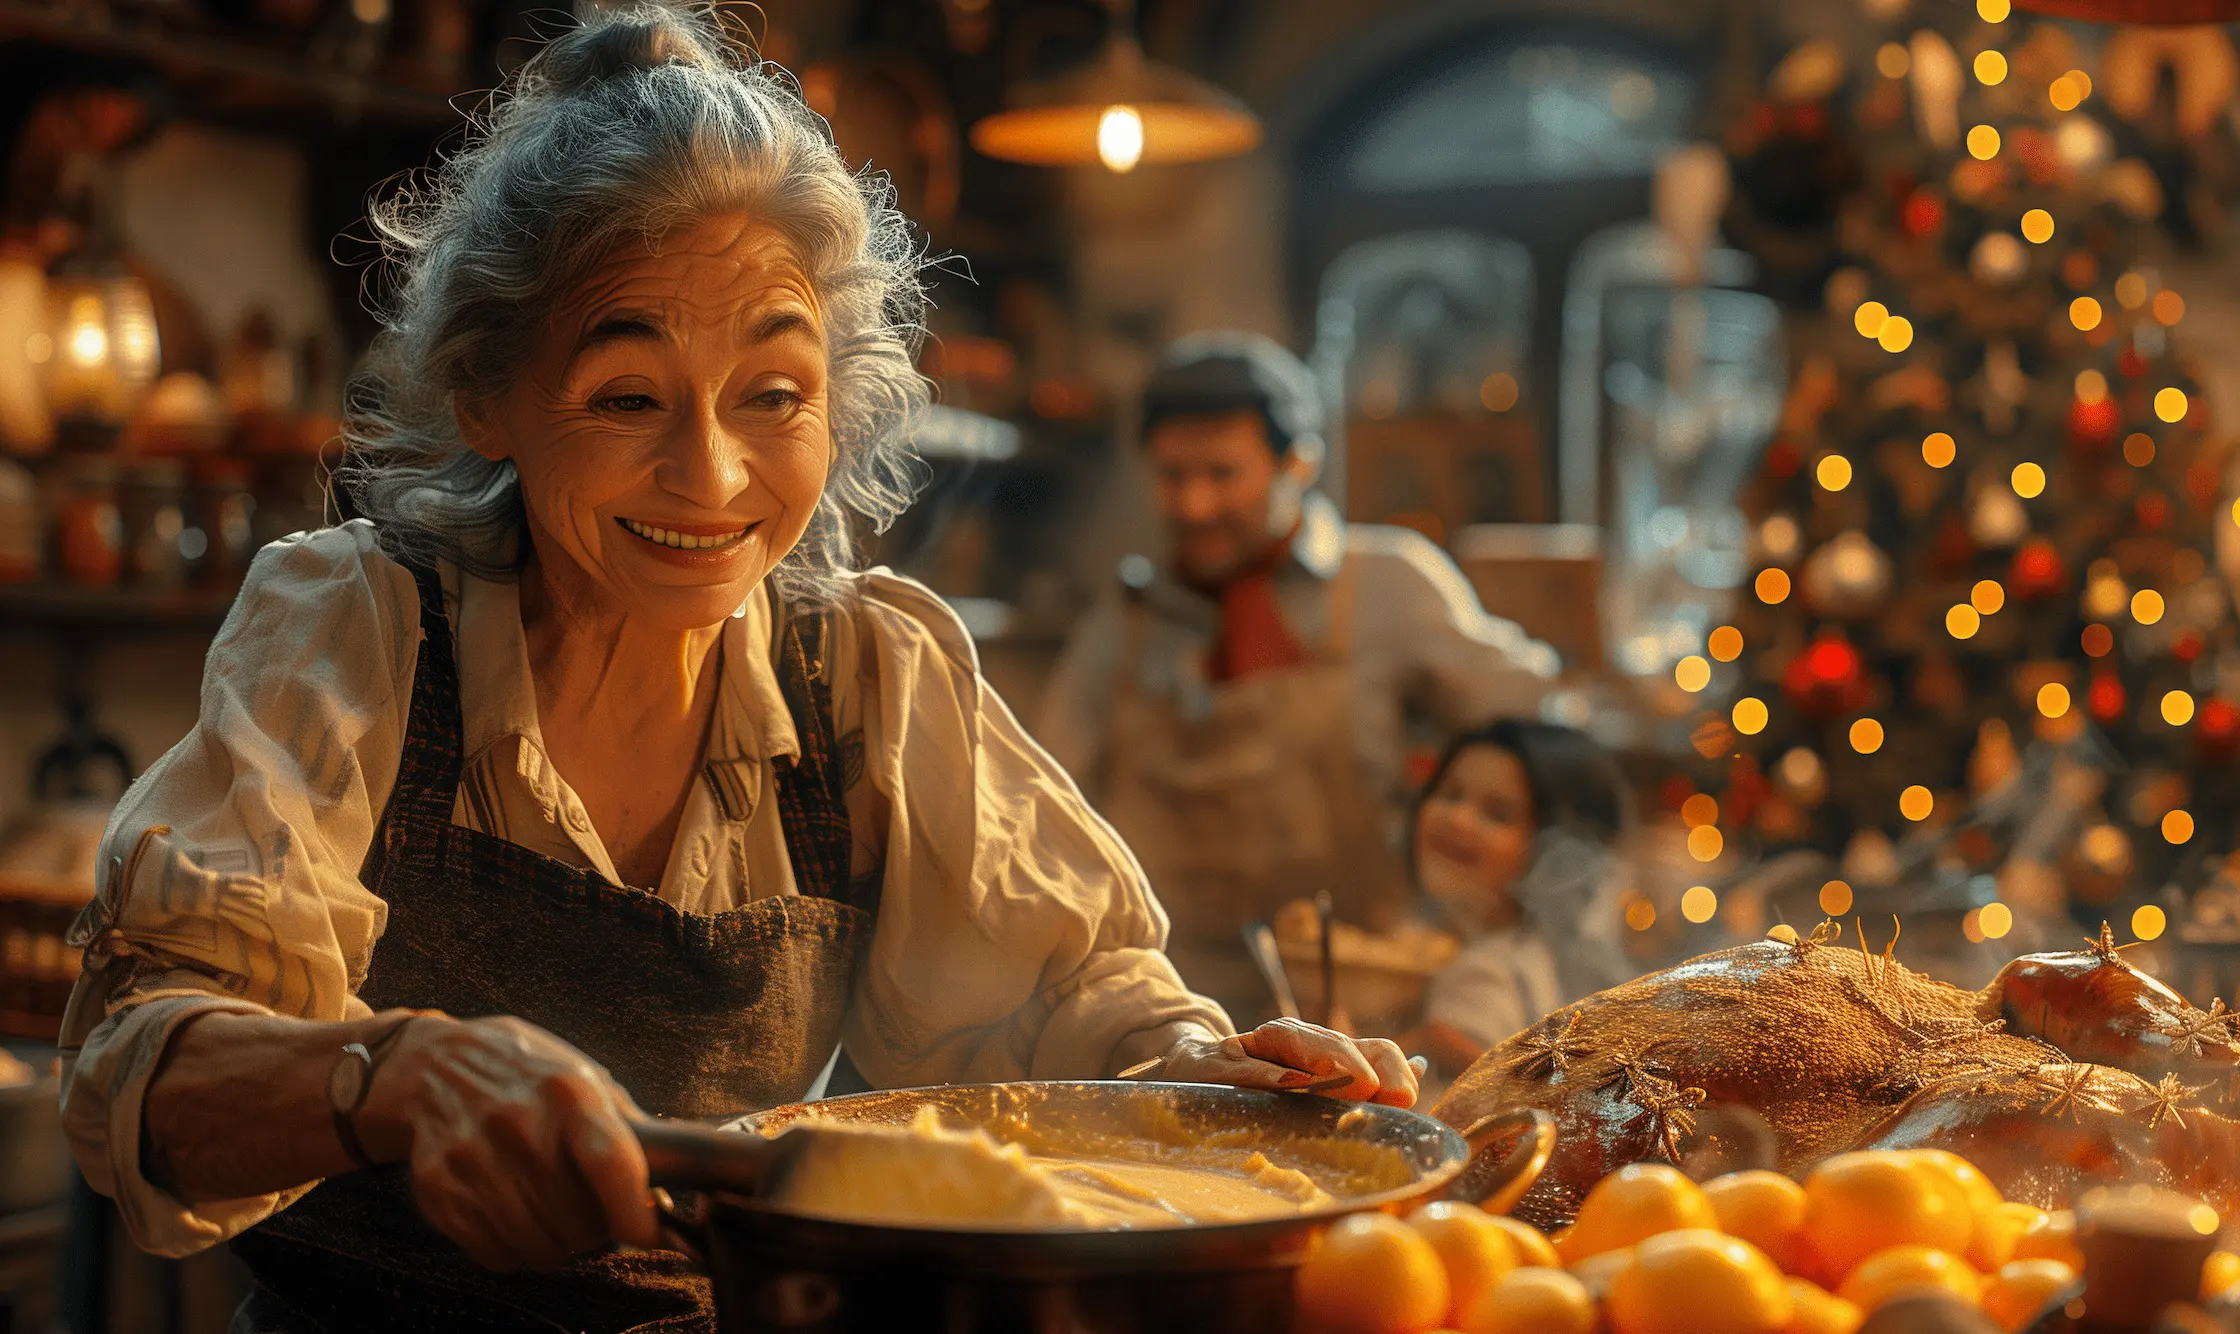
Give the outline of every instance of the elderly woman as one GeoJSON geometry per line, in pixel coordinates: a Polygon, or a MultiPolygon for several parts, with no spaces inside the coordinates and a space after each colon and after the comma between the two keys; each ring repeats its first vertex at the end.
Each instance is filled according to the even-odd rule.
{"type": "Polygon", "coordinates": [[[255,1330],[708,1328],[704,1286],[659,1241],[633,1117],[733,1115],[806,1095],[840,1047],[873,1084],[1111,1075],[1158,1057],[1167,1076],[1273,1088],[1347,1072],[1352,1096],[1409,1104],[1416,1081],[1397,1048],[1291,1024],[1232,1038],[1221,1010],[1185,989],[1160,951],[1165,921],[1130,855],[979,678],[970,639],[936,596],[899,576],[846,568],[851,520],[884,523],[908,500],[907,433],[925,392],[912,367],[917,266],[904,220],[842,165],[822,126],[772,73],[736,62],[706,17],[646,7],[589,18],[531,60],[475,138],[426,187],[376,215],[399,266],[387,328],[349,409],[358,520],[265,550],[208,660],[199,725],[127,794],[109,831],[102,893],[79,927],[88,965],[67,1024],[66,1116],[80,1165],[147,1249],[175,1256],[231,1237],[258,1283],[241,1323],[255,1330]]]}

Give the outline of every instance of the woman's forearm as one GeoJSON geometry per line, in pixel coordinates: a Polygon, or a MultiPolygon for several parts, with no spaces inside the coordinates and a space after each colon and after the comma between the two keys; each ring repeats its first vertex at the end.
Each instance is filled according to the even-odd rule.
{"type": "MultiPolygon", "coordinates": [[[[190,1020],[174,1033],[147,1089],[142,1118],[143,1175],[189,1204],[257,1196],[298,1186],[356,1167],[338,1140],[327,1098],[328,1080],[347,1043],[373,1045],[393,1032],[406,1015],[393,1012],[362,1020],[328,1023],[276,1016],[213,1012],[190,1020]]],[[[362,1117],[356,1127],[368,1153],[379,1162],[401,1158],[410,1144],[399,1142],[401,1127],[362,1117]]]]}

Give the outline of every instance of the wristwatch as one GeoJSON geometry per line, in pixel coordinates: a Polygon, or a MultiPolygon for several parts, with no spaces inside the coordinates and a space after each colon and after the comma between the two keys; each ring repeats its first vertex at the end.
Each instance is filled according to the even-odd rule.
{"type": "Polygon", "coordinates": [[[359,1168],[369,1170],[377,1166],[368,1154],[355,1130],[354,1115],[365,1100],[370,1088],[374,1067],[374,1057],[363,1043],[353,1042],[344,1045],[327,1081],[327,1096],[337,1137],[347,1154],[359,1168]]]}

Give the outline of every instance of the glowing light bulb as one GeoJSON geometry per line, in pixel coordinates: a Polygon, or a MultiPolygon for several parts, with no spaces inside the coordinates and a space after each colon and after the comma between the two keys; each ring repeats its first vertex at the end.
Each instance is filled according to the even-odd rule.
{"type": "Polygon", "coordinates": [[[2052,238],[2055,232],[2055,224],[2050,212],[2041,208],[2032,208],[2022,216],[2020,229],[2026,239],[2035,244],[2044,244],[2052,238]]]}
{"type": "Polygon", "coordinates": [[[2089,296],[2079,296],[2072,301],[2069,308],[2069,315],[2072,325],[2080,331],[2089,332],[2101,323],[2103,313],[2099,301],[2089,296]]]}
{"type": "Polygon", "coordinates": [[[2190,693],[2181,689],[2169,690],[2162,698],[2159,707],[2161,716],[2166,723],[2174,727],[2183,726],[2192,720],[2195,714],[2195,701],[2190,693]]]}
{"type": "Polygon", "coordinates": [[[1979,923],[1986,939],[2001,939],[2012,930],[2013,920],[2011,909],[2002,903],[1994,902],[1981,909],[1979,923]]]}
{"type": "Polygon", "coordinates": [[[2037,691],[2035,700],[2037,711],[2047,719],[2057,719],[2067,714],[2071,704],[2070,693],[2065,685],[2058,682],[2047,682],[2037,691]]]}
{"type": "Polygon", "coordinates": [[[1700,924],[1708,922],[1716,915],[1718,904],[1717,894],[1707,886],[1695,886],[1684,892],[1681,901],[1682,916],[1691,923],[1700,924]]]}
{"type": "Polygon", "coordinates": [[[1875,341],[1886,351],[1893,353],[1904,352],[1913,342],[1913,328],[1909,320],[1904,317],[1893,315],[1883,323],[1875,341]]]}
{"type": "Polygon", "coordinates": [[[2181,845],[2189,841],[2195,832],[2195,822],[2189,811],[2179,808],[2166,812],[2160,823],[2160,831],[2166,842],[2175,845],[2181,845]]]}
{"type": "Polygon", "coordinates": [[[2033,499],[2043,493],[2047,481],[2042,467],[2033,462],[2026,462],[2015,466],[2010,475],[2011,485],[2016,494],[2025,499],[2033,499]]]}
{"type": "Polygon", "coordinates": [[[1830,880],[1821,887],[1818,896],[1818,904],[1823,914],[1829,917],[1839,917],[1850,911],[1854,901],[1853,889],[1843,880],[1830,880]]]}
{"type": "Polygon", "coordinates": [[[1855,329],[1861,336],[1871,339],[1877,338],[1890,316],[1888,308],[1882,302],[1869,300],[1856,307],[1854,318],[1855,329]]]}
{"type": "Polygon", "coordinates": [[[1746,697],[1736,703],[1732,711],[1732,721],[1737,731],[1745,735],[1756,735],[1766,727],[1770,716],[1767,705],[1757,697],[1746,697]]]}
{"type": "Polygon", "coordinates": [[[1927,787],[1916,784],[1906,787],[1899,798],[1900,812],[1906,819],[1918,822],[1927,818],[1934,810],[1934,798],[1927,787]]]}
{"type": "Polygon", "coordinates": [[[1966,146],[1971,156],[1979,160],[1987,161],[1998,155],[2002,141],[1997,129],[1989,125],[1976,125],[1969,130],[1966,137],[1966,146]]]}
{"type": "Polygon", "coordinates": [[[1924,438],[1921,449],[1923,460],[1931,467],[1941,469],[1951,465],[1956,457],[1956,442],[1949,433],[1940,431],[1931,433],[1924,438]]]}
{"type": "Polygon", "coordinates": [[[1691,829],[1687,837],[1687,845],[1690,855],[1699,862],[1710,862],[1716,860],[1723,850],[1723,835],[1715,825],[1705,824],[1691,829]]]}
{"type": "Polygon", "coordinates": [[[1699,692],[1708,686],[1711,676],[1711,667],[1707,660],[1700,656],[1690,655],[1679,660],[1674,669],[1675,682],[1682,690],[1692,693],[1699,692]]]}
{"type": "Polygon", "coordinates": [[[1945,622],[1949,635],[1958,640],[1967,640],[1977,634],[1981,626],[1981,617],[1974,607],[1965,603],[1959,603],[1948,609],[1945,622]]]}
{"type": "Polygon", "coordinates": [[[2154,410],[2158,418],[2165,423],[2175,424],[2184,420],[2188,409],[2188,397],[2182,390],[2173,386],[2163,388],[2157,392],[2153,401],[2154,410]]]}
{"type": "Polygon", "coordinates": [[[1884,729],[1877,719],[1863,718],[1854,722],[1849,729],[1849,741],[1855,751],[1861,754],[1873,754],[1882,747],[1885,737],[1884,729]]]}
{"type": "Polygon", "coordinates": [[[1096,143],[1099,160],[1109,170],[1116,174],[1124,174],[1133,170],[1140,162],[1144,151],[1144,128],[1141,116],[1132,106],[1114,105],[1105,108],[1097,124],[1096,143]]]}
{"type": "Polygon", "coordinates": [[[2003,608],[2005,600],[2004,588],[1995,580],[1985,579],[1976,583],[1971,590],[1970,603],[1975,610],[1984,615],[1994,615],[2003,608]]]}
{"type": "Polygon", "coordinates": [[[1973,71],[1978,81],[1987,86],[1996,86],[2005,80],[2009,71],[2008,61],[2000,51],[1987,49],[1976,56],[1973,62],[1973,71]]]}
{"type": "Polygon", "coordinates": [[[2158,623],[2166,612],[2166,605],[2162,596],[2153,589],[2142,589],[2135,593],[2131,600],[2131,612],[2134,620],[2141,625],[2152,625],[2158,623]]]}
{"type": "Polygon", "coordinates": [[[1815,471],[1816,479],[1823,488],[1832,492],[1841,491],[1849,485],[1853,476],[1853,468],[1848,459],[1841,455],[1831,454],[1820,460],[1815,471]]]}

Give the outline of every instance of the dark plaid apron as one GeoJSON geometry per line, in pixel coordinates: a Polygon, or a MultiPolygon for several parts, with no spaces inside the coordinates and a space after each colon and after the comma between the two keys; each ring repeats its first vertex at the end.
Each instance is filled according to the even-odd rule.
{"type": "MultiPolygon", "coordinates": [[[[790,615],[779,638],[779,683],[800,739],[800,761],[774,768],[783,829],[799,895],[761,898],[735,911],[706,916],[683,912],[649,891],[615,887],[598,875],[451,822],[463,761],[454,642],[436,575],[417,568],[423,630],[399,775],[360,877],[389,907],[361,995],[376,1010],[399,1006],[440,1010],[461,1018],[512,1014],[559,1035],[605,1067],[647,1112],[677,1117],[724,1117],[799,1099],[831,1055],[878,905],[876,878],[851,888],[849,830],[826,664],[823,614],[790,615]]],[[[555,1274],[498,1275],[478,1267],[422,1219],[411,1200],[407,1169],[397,1164],[331,1179],[233,1242],[258,1285],[235,1328],[305,1334],[438,1330],[497,1334],[642,1330],[712,1332],[708,1283],[677,1253],[591,1256],[555,1274]]]]}

